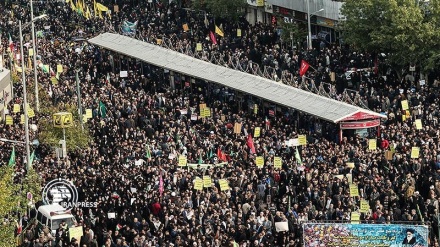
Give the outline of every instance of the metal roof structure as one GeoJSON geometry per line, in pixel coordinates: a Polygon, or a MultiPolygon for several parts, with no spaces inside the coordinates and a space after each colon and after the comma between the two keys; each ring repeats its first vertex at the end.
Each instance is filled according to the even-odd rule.
{"type": "Polygon", "coordinates": [[[156,66],[189,76],[216,83],[235,90],[261,98],[279,105],[295,109],[331,122],[336,123],[360,112],[371,117],[378,118],[387,118],[375,112],[308,92],[291,86],[286,85],[267,79],[200,60],[181,53],[164,48],[159,46],[122,35],[111,33],[104,33],[88,40],[89,43],[145,62],[156,66]]]}

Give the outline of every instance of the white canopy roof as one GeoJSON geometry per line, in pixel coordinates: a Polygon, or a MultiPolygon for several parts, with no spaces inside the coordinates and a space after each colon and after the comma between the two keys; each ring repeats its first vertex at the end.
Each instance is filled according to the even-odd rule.
{"type": "Polygon", "coordinates": [[[362,112],[377,118],[384,118],[384,116],[374,112],[355,106],[318,95],[290,86],[285,85],[268,79],[228,68],[197,59],[184,54],[149,43],[138,40],[126,36],[110,33],[105,33],[88,40],[88,42],[95,45],[145,62],[150,64],[186,75],[212,82],[261,98],[279,105],[289,107],[331,122],[336,123],[359,112],[362,112]]]}

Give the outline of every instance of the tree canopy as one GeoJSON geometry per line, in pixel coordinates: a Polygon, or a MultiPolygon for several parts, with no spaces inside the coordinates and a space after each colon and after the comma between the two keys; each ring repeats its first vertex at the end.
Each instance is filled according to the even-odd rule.
{"type": "Polygon", "coordinates": [[[244,11],[247,3],[246,0],[193,0],[193,8],[200,10],[205,10],[209,12],[215,16],[213,17],[219,18],[223,18],[232,20],[236,21],[245,13],[244,11]]]}
{"type": "Polygon", "coordinates": [[[429,2],[414,0],[347,0],[343,6],[341,12],[347,19],[342,21],[340,26],[345,42],[359,49],[371,52],[386,53],[391,64],[396,70],[407,66],[410,64],[418,64],[425,70],[429,70],[433,68],[439,59],[437,58],[440,50],[439,45],[437,41],[440,36],[439,14],[440,10],[440,0],[430,0],[429,2]]]}

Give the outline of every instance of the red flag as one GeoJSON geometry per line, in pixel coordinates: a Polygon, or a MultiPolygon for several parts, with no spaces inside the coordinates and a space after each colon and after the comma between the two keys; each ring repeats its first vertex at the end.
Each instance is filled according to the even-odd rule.
{"type": "Polygon", "coordinates": [[[159,192],[160,196],[162,196],[164,189],[164,185],[162,176],[162,172],[160,175],[159,182],[159,192]]]}
{"type": "Polygon", "coordinates": [[[247,141],[247,145],[250,149],[252,153],[253,154],[257,153],[256,152],[252,136],[251,134],[248,134],[247,141]]]}
{"type": "Polygon", "coordinates": [[[227,161],[227,159],[226,155],[222,152],[220,148],[218,148],[217,151],[217,156],[219,161],[227,161]]]}
{"type": "Polygon", "coordinates": [[[212,43],[216,45],[217,43],[217,42],[214,34],[211,30],[210,32],[209,36],[210,34],[210,40],[211,38],[212,43]]]}
{"type": "Polygon", "coordinates": [[[310,65],[309,65],[307,61],[303,60],[302,60],[300,69],[299,73],[301,77],[306,73],[309,68],[310,65]]]}

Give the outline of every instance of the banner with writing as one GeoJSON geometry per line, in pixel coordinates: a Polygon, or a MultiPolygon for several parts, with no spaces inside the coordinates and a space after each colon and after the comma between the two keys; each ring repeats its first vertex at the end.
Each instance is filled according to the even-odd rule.
{"type": "Polygon", "coordinates": [[[305,247],[326,246],[383,246],[407,246],[428,247],[428,237],[429,231],[427,226],[419,225],[380,224],[353,224],[331,223],[305,223],[303,226],[303,242],[305,247]]]}

